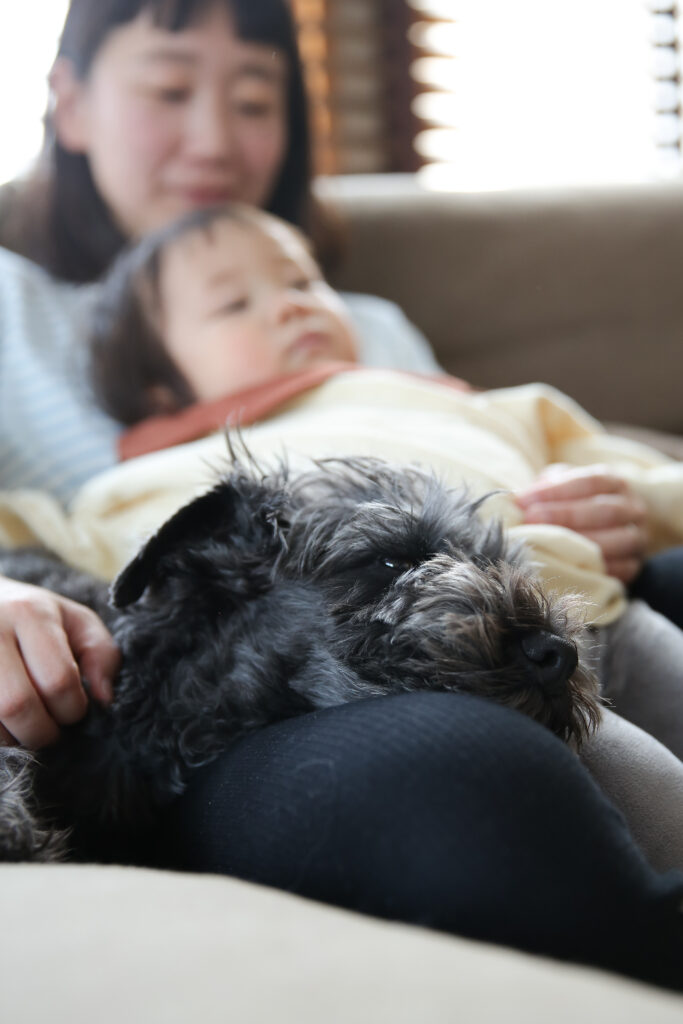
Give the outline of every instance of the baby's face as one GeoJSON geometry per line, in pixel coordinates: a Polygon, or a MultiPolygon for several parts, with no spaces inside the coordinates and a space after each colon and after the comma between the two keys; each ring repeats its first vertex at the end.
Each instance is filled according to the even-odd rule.
{"type": "Polygon", "coordinates": [[[295,232],[277,222],[259,227],[222,218],[208,228],[195,230],[168,245],[162,257],[160,272],[161,331],[169,354],[200,400],[205,401],[332,360],[356,361],[357,351],[353,329],[340,297],[322,280],[320,270],[295,232]]]}

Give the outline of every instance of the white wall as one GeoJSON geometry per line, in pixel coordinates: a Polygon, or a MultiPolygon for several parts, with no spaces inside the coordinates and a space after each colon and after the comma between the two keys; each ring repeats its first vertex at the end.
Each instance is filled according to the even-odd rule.
{"type": "Polygon", "coordinates": [[[39,148],[42,136],[42,118],[47,102],[47,90],[46,77],[55,55],[58,39],[67,5],[66,0],[24,0],[12,3],[10,11],[6,0],[0,0],[0,140],[0,182],[8,179],[24,170],[39,148]]]}

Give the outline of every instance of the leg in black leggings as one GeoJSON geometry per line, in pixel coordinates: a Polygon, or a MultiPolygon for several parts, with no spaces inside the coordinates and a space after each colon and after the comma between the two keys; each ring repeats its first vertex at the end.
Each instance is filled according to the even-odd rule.
{"type": "Polygon", "coordinates": [[[162,841],[176,867],[234,875],[349,908],[552,955],[597,964],[670,986],[683,985],[683,915],[677,910],[683,899],[683,875],[658,875],[645,862],[621,819],[573,754],[559,740],[525,716],[471,696],[433,693],[416,693],[355,703],[290,720],[249,735],[197,776],[169,816],[162,841]]]}
{"type": "Polygon", "coordinates": [[[683,628],[683,547],[676,547],[664,551],[648,559],[639,575],[630,588],[630,595],[646,602],[652,608],[676,624],[679,628],[683,628]]]}

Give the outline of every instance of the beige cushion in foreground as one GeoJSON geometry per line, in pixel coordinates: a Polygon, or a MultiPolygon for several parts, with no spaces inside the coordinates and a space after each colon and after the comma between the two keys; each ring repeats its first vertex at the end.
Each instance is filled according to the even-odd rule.
{"type": "Polygon", "coordinates": [[[679,1024],[683,1017],[683,998],[612,976],[408,927],[384,923],[229,879],[117,868],[62,866],[1,866],[0,871],[0,1002],[3,1020],[15,1024],[123,1024],[173,1024],[187,1021],[296,1024],[456,1022],[523,1024],[598,1021],[602,1024],[679,1024]]]}

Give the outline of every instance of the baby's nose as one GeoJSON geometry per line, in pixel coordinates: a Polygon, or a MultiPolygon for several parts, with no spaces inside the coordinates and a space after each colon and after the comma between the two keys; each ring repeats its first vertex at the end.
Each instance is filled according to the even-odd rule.
{"type": "Polygon", "coordinates": [[[275,311],[275,317],[280,322],[285,322],[293,318],[297,317],[310,311],[310,301],[304,292],[294,288],[284,288],[278,291],[274,299],[275,311]]]}

